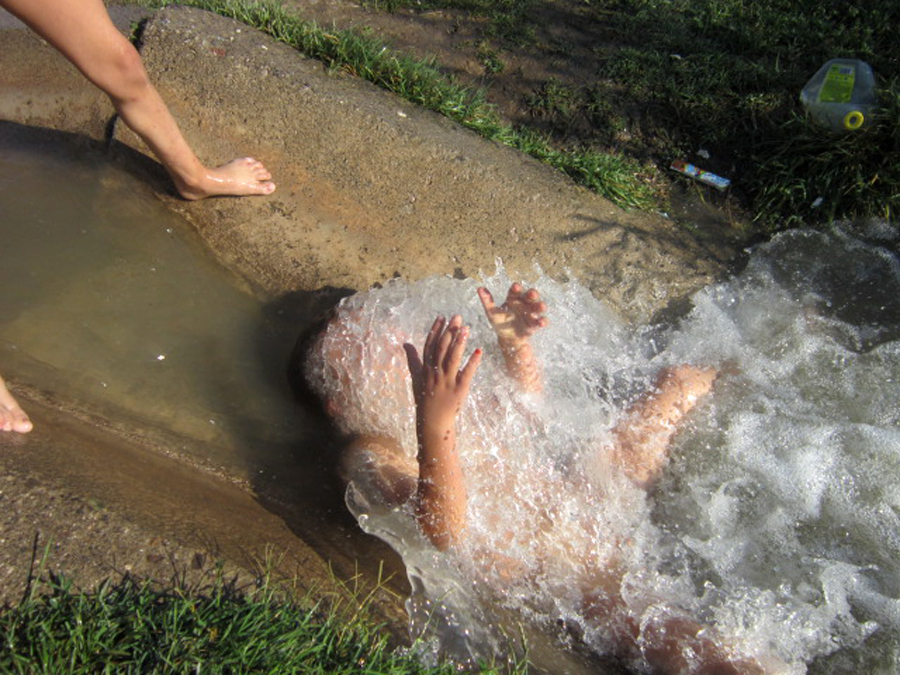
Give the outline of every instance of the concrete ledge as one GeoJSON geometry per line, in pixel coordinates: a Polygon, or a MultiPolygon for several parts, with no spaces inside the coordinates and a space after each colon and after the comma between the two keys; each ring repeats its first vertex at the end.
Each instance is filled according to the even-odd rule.
{"type": "MultiPolygon", "coordinates": [[[[480,270],[493,271],[495,258],[502,258],[513,274],[531,275],[535,263],[553,276],[574,275],[630,318],[643,321],[673,300],[680,300],[722,273],[729,251],[711,249],[664,218],[649,214],[628,214],[522,153],[489,142],[436,114],[418,108],[357,78],[325,71],[322,65],[246,26],[200,10],[170,7],[154,16],[144,31],[142,53],[152,77],[201,158],[212,163],[249,153],[266,161],[280,187],[272,197],[248,200],[217,199],[196,204],[173,204],[194,221],[214,251],[228,265],[272,294],[330,286],[361,289],[396,275],[414,279],[433,274],[477,275],[480,270]]],[[[142,143],[120,124],[116,138],[143,151],[142,143]]]]}

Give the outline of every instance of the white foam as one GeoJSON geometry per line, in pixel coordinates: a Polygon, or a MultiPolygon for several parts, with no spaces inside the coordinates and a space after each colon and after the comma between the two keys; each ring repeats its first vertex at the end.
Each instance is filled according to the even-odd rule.
{"type": "MultiPolygon", "coordinates": [[[[900,590],[900,495],[895,485],[900,463],[900,347],[872,339],[892,336],[891,307],[881,310],[883,325],[852,323],[852,283],[860,282],[867,297],[900,298],[900,274],[892,256],[842,235],[799,232],[779,237],[753,254],[745,274],[699,293],[692,314],[669,332],[631,332],[581,286],[539,278],[534,283],[550,307],[550,326],[533,341],[544,366],[547,385],[543,399],[518,395],[508,382],[475,294],[476,282],[434,279],[413,284],[395,283],[349,300],[344,310],[362,312],[367,330],[420,343],[436,313],[461,313],[472,326],[471,345],[485,347],[485,358],[460,423],[459,447],[467,474],[470,537],[455,556],[437,556],[420,537],[410,536],[408,513],[385,514],[351,499],[353,511],[404,556],[418,592],[412,601],[414,631],[439,604],[445,609],[436,637],[442,648],[462,659],[489,656],[502,647],[495,628],[508,609],[549,629],[558,619],[583,630],[582,639],[600,651],[610,648],[610,628],[582,615],[584,592],[592,565],[603,569],[615,551],[624,566],[627,611],[649,625],[666,612],[686,612],[712,625],[747,654],[774,654],[799,673],[814,659],[822,672],[839,672],[846,650],[871,673],[890,662],[900,643],[897,601],[900,590]],[[676,438],[672,460],[652,500],[613,473],[599,448],[630,399],[647,386],[660,366],[684,363],[730,367],[676,438]],[[872,290],[874,265],[887,289],[872,290]],[[488,562],[490,551],[502,551],[504,560],[488,562]]],[[[398,389],[396,378],[369,377],[380,370],[403,368],[396,360],[386,366],[380,349],[354,354],[349,368],[362,392],[352,430],[395,434],[411,457],[415,452],[411,397],[398,389]]],[[[509,283],[501,270],[485,283],[499,296],[509,283]]]]}

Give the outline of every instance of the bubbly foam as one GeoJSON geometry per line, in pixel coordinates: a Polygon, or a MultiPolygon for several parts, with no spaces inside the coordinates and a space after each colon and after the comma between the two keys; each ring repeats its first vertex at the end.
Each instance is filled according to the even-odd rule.
{"type": "MultiPolygon", "coordinates": [[[[793,232],[757,249],[741,276],[697,294],[692,312],[677,326],[661,331],[630,330],[584,288],[539,276],[533,283],[548,303],[550,326],[533,339],[547,381],[543,396],[517,394],[502,370],[502,361],[470,280],[432,279],[413,284],[399,282],[346,300],[339,314],[355,316],[350,340],[341,346],[340,373],[328,373],[320,358],[308,368],[326,396],[353,389],[352,412],[340,418],[349,432],[383,434],[398,439],[409,458],[415,455],[414,413],[402,353],[404,340],[420,346],[434,315],[460,313],[472,327],[470,345],[485,348],[485,357],[460,420],[459,447],[467,477],[469,516],[466,544],[452,555],[438,554],[421,538],[406,508],[384,508],[360,480],[351,485],[347,502],[364,528],[389,542],[404,557],[414,590],[409,606],[413,632],[436,635],[434,648],[464,661],[497,655],[507,647],[511,615],[555,633],[561,625],[597,651],[609,651],[612,627],[585,616],[585,594],[603,585],[597,573],[615,563],[623,570],[626,611],[647,625],[668,612],[685,613],[715,628],[735,650],[752,655],[775,655],[799,673],[812,663],[818,672],[894,672],[900,647],[900,491],[895,484],[900,464],[900,344],[900,268],[892,255],[839,233],[793,232]],[[662,366],[685,363],[716,366],[723,371],[711,396],[693,411],[674,443],[668,468],[650,498],[616,474],[605,459],[604,443],[617,419],[662,366]]],[[[510,282],[501,269],[483,283],[500,297],[510,282]]]]}

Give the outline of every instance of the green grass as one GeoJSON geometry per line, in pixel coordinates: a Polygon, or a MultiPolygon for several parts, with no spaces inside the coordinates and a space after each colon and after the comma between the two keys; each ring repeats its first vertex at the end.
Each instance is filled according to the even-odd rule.
{"type": "Polygon", "coordinates": [[[881,92],[882,122],[874,127],[850,134],[835,135],[795,114],[773,131],[771,137],[762,141],[753,156],[754,162],[744,178],[758,208],[758,219],[770,227],[789,227],[811,222],[831,222],[838,219],[882,218],[896,225],[896,216],[900,211],[900,88],[896,84],[881,92]]]}
{"type": "MultiPolygon", "coordinates": [[[[20,605],[0,611],[0,673],[198,673],[207,672],[285,674],[303,673],[416,674],[451,675],[459,670],[449,663],[434,667],[423,666],[410,651],[391,646],[385,632],[369,620],[355,597],[344,603],[297,603],[266,581],[245,593],[219,577],[205,589],[162,588],[126,577],[115,583],[106,583],[93,593],[75,592],[64,579],[54,577],[32,588],[20,605]]],[[[480,673],[499,672],[486,667],[480,673]]],[[[524,673],[525,665],[514,667],[524,673]]]]}
{"type": "MultiPolygon", "coordinates": [[[[627,208],[657,208],[660,176],[686,182],[666,169],[673,159],[686,159],[733,180],[730,195],[765,230],[875,216],[895,221],[900,187],[898,83],[896,69],[900,59],[900,6],[892,0],[850,1],[728,0],[496,0],[373,0],[364,4],[388,9],[446,9],[474,17],[484,25],[477,55],[489,72],[503,73],[503,49],[523,45],[545,50],[548,58],[561,58],[551,45],[538,45],[539,9],[546,5],[578,14],[579,25],[590,26],[594,75],[578,82],[539,82],[527,102],[535,124],[517,128],[505,123],[480,93],[445,76],[434,60],[419,60],[390,50],[368,34],[322,29],[274,3],[233,0],[189,0],[185,3],[243,21],[335,68],[363,77],[418,104],[438,112],[493,141],[515,147],[563,171],[575,181],[627,208]],[[844,135],[828,133],[804,118],[798,92],[822,63],[837,56],[865,59],[880,77],[882,110],[873,129],[844,135]]],[[[143,0],[149,4],[169,4],[164,0],[143,0]]]]}
{"type": "MultiPolygon", "coordinates": [[[[312,57],[322,61],[331,68],[355,75],[393,92],[414,103],[437,112],[492,141],[519,149],[559,169],[581,184],[626,208],[650,208],[655,204],[652,189],[640,177],[641,165],[617,153],[603,152],[581,147],[560,147],[533,130],[517,129],[501,120],[492,106],[485,102],[483,93],[461,85],[444,75],[433,60],[423,60],[387,49],[383,42],[369,35],[347,30],[326,30],[273,2],[244,2],[240,0],[185,0],[182,4],[212,11],[248,24],[312,57]]],[[[145,6],[160,7],[175,3],[168,0],[142,0],[145,6]]]]}
{"type": "MultiPolygon", "coordinates": [[[[652,160],[662,171],[675,158],[689,159],[734,180],[732,193],[765,229],[775,230],[794,225],[873,216],[895,218],[900,179],[896,132],[900,119],[897,104],[900,55],[900,6],[893,0],[849,1],[737,0],[508,0],[499,4],[480,0],[390,0],[392,8],[441,8],[487,18],[491,27],[513,18],[519,23],[509,34],[533,30],[539,22],[535,13],[542,6],[568,9],[574,18],[581,7],[580,26],[591,25],[593,75],[579,82],[539,82],[529,102],[535,120],[559,139],[570,141],[576,130],[585,149],[611,149],[630,157],[652,160]],[[798,99],[800,89],[824,62],[834,57],[855,57],[867,61],[881,78],[883,111],[875,129],[845,136],[830,135],[804,119],[798,99]],[[708,161],[696,154],[702,149],[712,156],[708,161]]],[[[560,56],[547,45],[547,59],[560,56]]]]}
{"type": "Polygon", "coordinates": [[[657,157],[693,156],[702,147],[713,155],[712,169],[730,176],[758,222],[770,230],[805,223],[895,214],[900,182],[897,130],[900,117],[897,101],[896,64],[900,62],[900,37],[895,29],[900,21],[900,6],[891,0],[863,2],[789,2],[785,0],[760,0],[750,3],[739,0],[591,0],[592,7],[606,19],[604,31],[615,47],[598,49],[598,72],[622,107],[646,111],[642,137],[657,157]],[[826,132],[804,118],[798,99],[801,88],[824,62],[834,57],[855,57],[867,61],[881,77],[883,111],[875,127],[866,132],[842,135],[826,132]],[[821,206],[811,206],[821,196],[821,206]]]}

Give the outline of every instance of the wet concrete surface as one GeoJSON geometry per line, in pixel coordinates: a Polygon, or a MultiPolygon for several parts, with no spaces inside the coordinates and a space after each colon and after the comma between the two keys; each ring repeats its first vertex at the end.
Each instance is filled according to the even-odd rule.
{"type": "MultiPolygon", "coordinates": [[[[112,129],[111,153],[125,169],[143,177],[172,209],[189,220],[220,262],[247,282],[270,305],[317,304],[322,298],[362,289],[396,276],[414,279],[433,274],[479,275],[501,258],[510,273],[528,278],[537,264],[551,276],[577,278],[630,320],[644,321],[723,275],[735,251],[727,244],[699,239],[656,214],[627,213],[519,152],[490,143],[450,122],[346,74],[327,72],[323,66],[245,26],[199,10],[170,8],[151,15],[143,31],[142,51],[149,73],[199,156],[210,165],[248,154],[264,160],[280,186],[272,197],[185,202],[177,198],[158,164],[147,156],[141,141],[114,119],[110,103],[48,45],[7,18],[0,18],[0,119],[27,134],[45,128],[73,134],[80,142],[104,144],[112,129]]],[[[381,545],[360,534],[343,510],[336,486],[298,498],[307,486],[333,486],[328,455],[320,452],[321,466],[301,464],[265,485],[234,484],[227,476],[214,476],[167,457],[165,435],[149,438],[127,420],[99,420],[60,392],[41,391],[25,382],[13,382],[14,391],[34,416],[37,428],[28,438],[0,437],[7,503],[24,504],[28,494],[79,504],[34,524],[20,519],[2,546],[3,564],[20,571],[34,536],[72,519],[58,540],[73,541],[95,502],[118,523],[131,523],[145,540],[172,539],[190,550],[216,550],[241,567],[273,547],[286,552],[302,575],[327,581],[327,561],[341,574],[353,574],[355,559],[373,576],[383,558],[396,573],[398,561],[381,545]]],[[[119,565],[72,542],[85,564],[109,570],[119,565]]],[[[123,31],[146,11],[116,7],[112,11],[123,31]]],[[[98,524],[96,539],[116,540],[116,527],[102,532],[98,524]]],[[[384,612],[398,616],[402,611],[396,602],[384,612]]]]}

